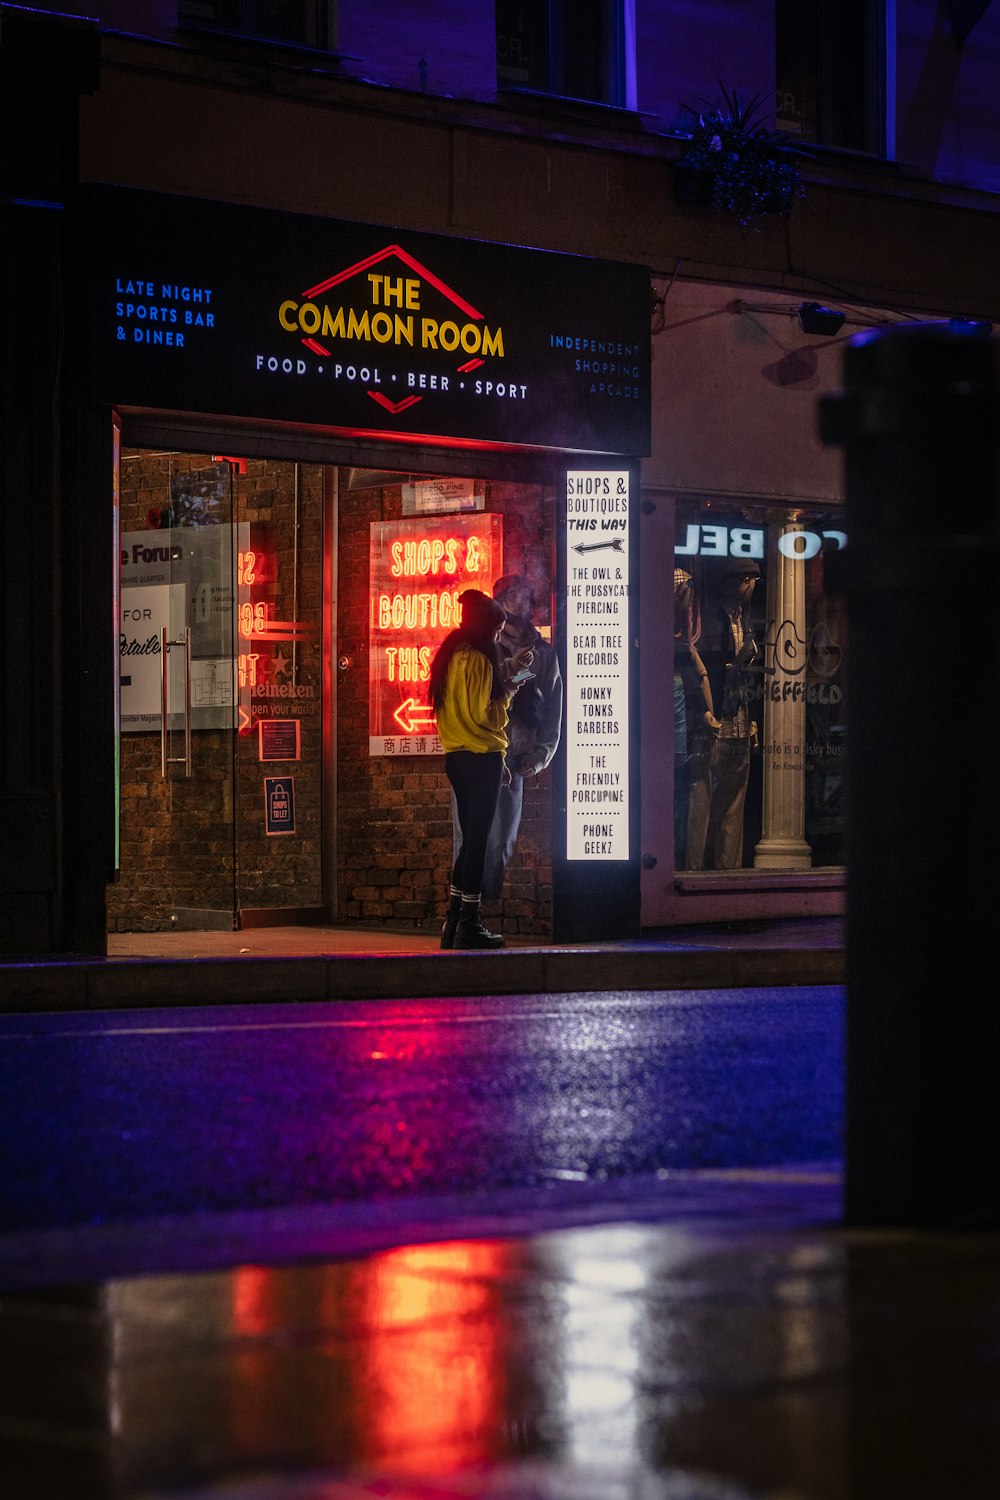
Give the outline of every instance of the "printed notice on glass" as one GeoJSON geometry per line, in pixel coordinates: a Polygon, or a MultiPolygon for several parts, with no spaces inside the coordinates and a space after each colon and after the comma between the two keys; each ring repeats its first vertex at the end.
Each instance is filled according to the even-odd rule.
{"type": "Polygon", "coordinates": [[[567,476],[566,515],[567,600],[566,619],[566,663],[567,858],[571,860],[629,860],[629,571],[630,471],[571,470],[567,476]]]}

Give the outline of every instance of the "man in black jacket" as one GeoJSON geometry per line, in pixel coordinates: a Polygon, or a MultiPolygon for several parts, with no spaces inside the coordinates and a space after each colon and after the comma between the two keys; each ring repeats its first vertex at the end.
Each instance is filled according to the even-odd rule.
{"type": "MultiPolygon", "coordinates": [[[[560,741],[563,701],[563,684],[555,647],[543,638],[532,622],[535,601],[530,581],[521,575],[510,574],[497,579],[492,594],[508,616],[498,642],[504,660],[526,645],[533,651],[531,670],[534,676],[522,683],[512,701],[507,729],[509,743],[505,758],[510,782],[502,787],[488,841],[482,887],[483,899],[496,900],[500,896],[506,870],[515,849],[521,819],[525,777],[537,775],[550,764],[560,741]]],[[[457,816],[453,816],[453,840],[456,857],[460,843],[457,816]]]]}

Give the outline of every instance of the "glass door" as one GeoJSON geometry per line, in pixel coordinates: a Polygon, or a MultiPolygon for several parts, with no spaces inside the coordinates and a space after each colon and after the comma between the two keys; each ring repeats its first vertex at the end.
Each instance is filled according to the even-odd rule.
{"type": "Polygon", "coordinates": [[[110,896],[111,925],[118,930],[231,929],[236,925],[235,779],[237,720],[237,666],[234,570],[238,541],[234,527],[234,488],[231,462],[197,455],[123,450],[121,457],[120,723],[121,727],[121,870],[110,896]]]}
{"type": "Polygon", "coordinates": [[[118,932],[222,929],[315,917],[323,911],[323,772],[324,756],[322,607],[330,494],[320,465],[122,448],[120,455],[120,870],[108,893],[109,929],[118,932]]]}

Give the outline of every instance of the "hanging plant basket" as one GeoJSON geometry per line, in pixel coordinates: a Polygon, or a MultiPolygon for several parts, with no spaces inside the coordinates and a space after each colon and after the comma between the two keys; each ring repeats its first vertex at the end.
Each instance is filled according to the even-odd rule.
{"type": "Polygon", "coordinates": [[[679,204],[704,206],[735,220],[746,229],[766,215],[787,215],[804,193],[797,156],[806,154],[782,132],[768,130],[758,123],[767,95],[759,93],[745,100],[737,91],[729,92],[720,84],[721,100],[702,109],[685,106],[689,119],[684,121],[685,143],[674,171],[674,196],[679,204]]]}

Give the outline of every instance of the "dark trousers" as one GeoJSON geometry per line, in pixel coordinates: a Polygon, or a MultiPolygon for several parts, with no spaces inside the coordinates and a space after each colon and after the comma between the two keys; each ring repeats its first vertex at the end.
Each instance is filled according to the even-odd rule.
{"type": "MultiPolygon", "coordinates": [[[[524,786],[524,776],[512,769],[510,783],[501,787],[496,811],[487,841],[481,894],[485,900],[494,901],[500,897],[507,868],[515,850],[522,813],[524,786]]],[[[462,846],[462,835],[456,800],[453,792],[452,796],[453,850],[453,861],[457,859],[462,846]]]]}
{"type": "Polygon", "coordinates": [[[462,750],[449,752],[445,756],[445,770],[455,796],[463,842],[453,867],[452,885],[464,894],[481,895],[487,843],[499,797],[503,768],[503,755],[499,752],[480,753],[462,750]]]}

